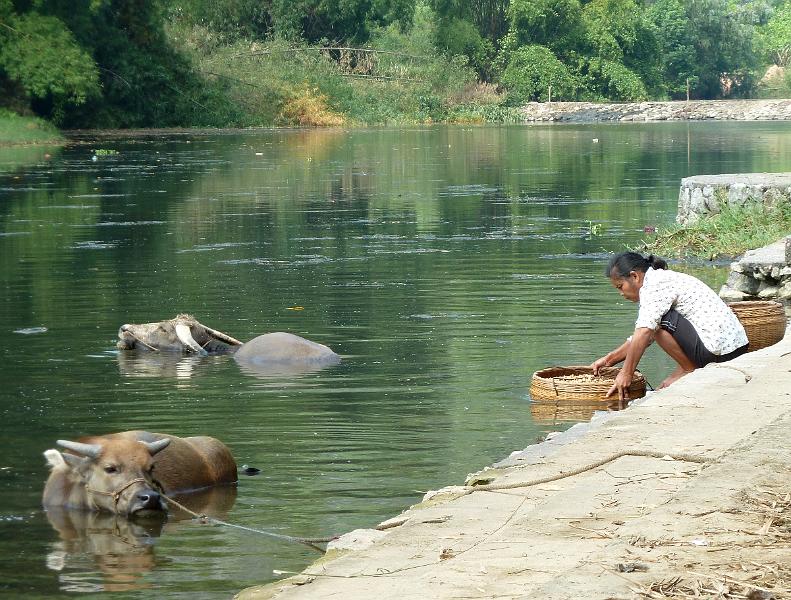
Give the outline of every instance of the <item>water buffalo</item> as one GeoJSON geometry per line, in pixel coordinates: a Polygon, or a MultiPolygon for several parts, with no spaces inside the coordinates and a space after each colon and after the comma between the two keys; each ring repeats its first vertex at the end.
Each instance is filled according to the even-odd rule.
{"type": "Polygon", "coordinates": [[[230,353],[241,364],[255,368],[270,365],[284,365],[308,368],[336,365],[341,358],[328,347],[289,333],[279,332],[260,335],[245,343],[223,333],[203,325],[190,315],[181,314],[173,319],[159,322],[142,324],[124,324],[119,328],[117,347],[123,350],[135,349],[157,351],[194,352],[200,355],[230,353]]]}
{"type": "Polygon", "coordinates": [[[228,448],[218,440],[206,436],[185,438],[142,431],[130,431],[84,438],[77,442],[58,440],[57,444],[69,451],[63,453],[52,448],[44,453],[51,470],[43,492],[43,505],[114,513],[125,516],[150,513],[165,514],[167,507],[162,495],[201,489],[220,484],[231,484],[237,481],[236,463],[228,448]]]}

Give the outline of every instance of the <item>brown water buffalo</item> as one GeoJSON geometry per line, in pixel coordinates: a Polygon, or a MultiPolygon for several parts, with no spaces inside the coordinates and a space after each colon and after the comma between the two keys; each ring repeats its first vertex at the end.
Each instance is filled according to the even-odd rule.
{"type": "Polygon", "coordinates": [[[203,325],[190,315],[181,314],[173,319],[154,323],[138,324],[124,324],[119,328],[117,347],[123,350],[135,349],[157,351],[193,352],[201,355],[226,353],[233,354],[237,362],[250,367],[283,366],[303,367],[307,370],[340,363],[340,357],[328,347],[289,333],[278,332],[260,335],[245,343],[223,333],[203,325]]]}
{"type": "Polygon", "coordinates": [[[166,513],[167,506],[162,496],[224,484],[237,482],[237,470],[235,460],[226,446],[216,439],[206,436],[182,438],[170,435],[141,431],[130,431],[84,438],[77,442],[58,440],[57,444],[69,451],[48,450],[44,453],[51,470],[43,495],[43,505],[97,511],[105,511],[127,516],[150,513],[166,513]]]}

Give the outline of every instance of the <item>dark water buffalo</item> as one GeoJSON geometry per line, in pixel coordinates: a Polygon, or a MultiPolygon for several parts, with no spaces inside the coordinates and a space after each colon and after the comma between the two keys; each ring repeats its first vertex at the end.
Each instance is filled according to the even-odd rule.
{"type": "Polygon", "coordinates": [[[58,507],[109,512],[127,516],[150,513],[165,513],[168,507],[161,496],[237,482],[237,470],[235,460],[226,446],[214,438],[204,436],[183,438],[169,435],[139,431],[130,431],[84,438],[77,442],[58,440],[57,444],[70,452],[49,449],[44,453],[51,469],[43,494],[44,507],[58,507]]]}
{"type": "Polygon", "coordinates": [[[203,325],[190,315],[181,314],[173,319],[154,323],[122,325],[119,330],[117,347],[123,350],[136,349],[158,351],[191,352],[203,355],[229,353],[240,363],[254,368],[269,365],[286,365],[311,369],[340,363],[340,357],[328,347],[288,333],[281,332],[264,334],[244,343],[228,335],[203,325]]]}

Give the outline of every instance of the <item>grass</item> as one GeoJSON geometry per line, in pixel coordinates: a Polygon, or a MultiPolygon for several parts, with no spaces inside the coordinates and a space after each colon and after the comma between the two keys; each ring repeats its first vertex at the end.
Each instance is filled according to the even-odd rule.
{"type": "Polygon", "coordinates": [[[0,109],[0,145],[21,145],[58,143],[63,141],[63,137],[53,125],[39,118],[21,116],[5,109],[0,109]]]}
{"type": "Polygon", "coordinates": [[[412,28],[406,33],[393,26],[377,29],[363,52],[328,51],[319,46],[293,45],[281,40],[258,41],[244,40],[227,41],[209,31],[205,26],[176,18],[168,24],[168,34],[173,44],[190,59],[195,69],[220,96],[216,116],[210,119],[224,126],[305,126],[324,127],[409,124],[443,122],[460,123],[519,122],[519,111],[505,105],[505,97],[492,85],[480,84],[474,71],[463,57],[448,57],[436,51],[433,42],[433,23],[426,4],[417,14],[412,28]]]}
{"type": "Polygon", "coordinates": [[[696,257],[710,260],[738,256],[750,249],[758,248],[775,242],[791,233],[791,199],[786,198],[784,202],[769,206],[753,202],[740,206],[729,206],[724,208],[721,213],[700,219],[696,222],[685,226],[673,226],[663,232],[659,232],[655,239],[643,240],[642,249],[661,256],[672,257],[696,257]]]}

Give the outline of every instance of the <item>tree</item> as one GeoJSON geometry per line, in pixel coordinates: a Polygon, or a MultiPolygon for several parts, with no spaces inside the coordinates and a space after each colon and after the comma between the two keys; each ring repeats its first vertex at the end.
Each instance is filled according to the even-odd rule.
{"type": "Polygon", "coordinates": [[[509,101],[514,104],[530,101],[548,100],[550,85],[552,97],[561,100],[567,100],[574,99],[580,87],[580,82],[554,54],[547,47],[536,45],[520,47],[511,53],[510,60],[502,76],[502,82],[508,91],[509,101]]]}
{"type": "Polygon", "coordinates": [[[550,48],[557,54],[563,54],[572,44],[569,39],[577,33],[581,24],[582,8],[579,0],[513,0],[509,8],[510,30],[516,37],[516,42],[519,46],[530,45],[542,45],[550,48]]]}
{"type": "Polygon", "coordinates": [[[732,4],[727,0],[659,0],[651,7],[651,15],[657,27],[663,58],[663,65],[671,93],[678,96],[685,87],[687,77],[693,84],[693,94],[703,98],[713,98],[725,95],[724,84],[731,85],[730,93],[749,93],[751,86],[751,72],[755,64],[755,55],[753,50],[754,16],[749,7],[732,4]]]}
{"type": "Polygon", "coordinates": [[[776,10],[766,25],[759,30],[758,41],[762,52],[766,59],[781,67],[787,67],[791,61],[791,0],[785,0],[776,10]]]}
{"type": "Polygon", "coordinates": [[[83,104],[90,98],[98,96],[100,92],[97,66],[90,55],[79,46],[72,33],[60,19],[32,12],[21,14],[14,13],[9,0],[1,0],[0,15],[3,26],[0,32],[0,80],[5,79],[18,87],[31,102],[50,105],[52,114],[58,121],[70,107],[83,104]]]}

